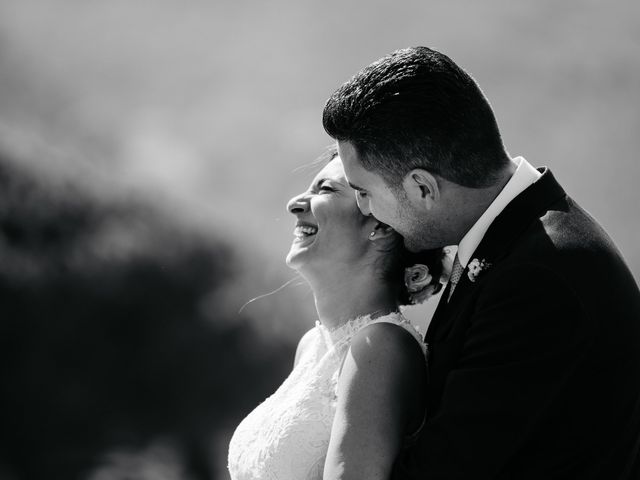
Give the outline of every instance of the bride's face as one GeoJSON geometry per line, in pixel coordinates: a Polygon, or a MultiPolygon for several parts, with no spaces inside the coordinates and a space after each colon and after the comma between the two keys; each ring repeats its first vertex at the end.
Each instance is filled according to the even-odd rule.
{"type": "Polygon", "coordinates": [[[314,268],[331,269],[338,265],[344,266],[353,265],[357,260],[362,258],[368,247],[368,237],[374,223],[373,217],[365,217],[358,209],[355,192],[349,185],[346,179],[342,162],[339,157],[334,157],[316,176],[307,190],[291,199],[287,205],[287,210],[296,217],[296,225],[294,231],[294,239],[286,260],[290,267],[303,272],[314,268]]]}

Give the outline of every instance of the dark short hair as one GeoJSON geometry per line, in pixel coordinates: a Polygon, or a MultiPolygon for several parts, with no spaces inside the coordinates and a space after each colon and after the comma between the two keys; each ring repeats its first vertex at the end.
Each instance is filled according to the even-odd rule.
{"type": "Polygon", "coordinates": [[[460,185],[477,188],[492,184],[501,168],[509,162],[492,109],[476,82],[447,56],[426,47],[414,47],[396,51],[367,66],[336,90],[327,101],[323,113],[323,124],[326,131],[335,140],[349,142],[355,149],[364,167],[378,173],[392,186],[397,187],[406,173],[415,168],[422,168],[460,185]]]}

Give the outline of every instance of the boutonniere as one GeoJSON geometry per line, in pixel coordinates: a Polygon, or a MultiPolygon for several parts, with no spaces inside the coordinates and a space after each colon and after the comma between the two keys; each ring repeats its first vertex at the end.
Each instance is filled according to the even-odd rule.
{"type": "Polygon", "coordinates": [[[482,273],[490,268],[492,264],[488,262],[484,259],[480,260],[475,258],[470,261],[467,268],[468,272],[468,277],[471,282],[475,282],[480,275],[482,273]]]}

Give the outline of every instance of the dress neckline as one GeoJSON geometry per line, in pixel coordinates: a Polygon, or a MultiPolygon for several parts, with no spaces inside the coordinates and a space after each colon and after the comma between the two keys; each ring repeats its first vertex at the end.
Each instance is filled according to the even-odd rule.
{"type": "Polygon", "coordinates": [[[353,336],[358,331],[366,325],[371,323],[388,322],[398,324],[408,323],[409,322],[399,311],[394,311],[387,314],[374,317],[370,314],[359,316],[349,320],[342,324],[331,328],[324,325],[318,320],[316,320],[316,327],[327,341],[334,343],[342,341],[353,336]]]}

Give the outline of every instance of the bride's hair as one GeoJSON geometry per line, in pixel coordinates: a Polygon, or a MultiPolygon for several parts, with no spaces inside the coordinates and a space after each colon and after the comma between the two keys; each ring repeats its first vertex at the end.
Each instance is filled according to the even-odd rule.
{"type": "Polygon", "coordinates": [[[382,275],[383,279],[391,284],[400,284],[399,304],[406,305],[413,303],[406,281],[406,269],[413,267],[417,265],[422,265],[427,268],[431,279],[423,288],[432,288],[432,293],[436,293],[441,289],[442,285],[440,282],[443,272],[444,252],[442,248],[427,250],[415,253],[410,251],[405,247],[403,238],[396,233],[389,245],[384,251],[379,260],[379,269],[382,275]]]}

